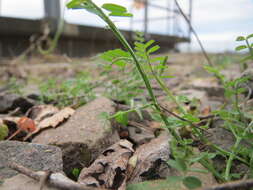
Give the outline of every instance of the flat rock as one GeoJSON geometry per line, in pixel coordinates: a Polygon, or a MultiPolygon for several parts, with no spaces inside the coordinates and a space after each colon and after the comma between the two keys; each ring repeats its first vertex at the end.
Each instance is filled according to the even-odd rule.
{"type": "Polygon", "coordinates": [[[57,128],[45,130],[33,139],[33,143],[48,144],[59,146],[62,150],[63,154],[64,170],[67,175],[71,175],[71,171],[75,168],[82,168],[89,165],[91,161],[98,156],[103,149],[113,144],[119,140],[119,137],[117,133],[113,128],[110,122],[104,118],[101,117],[101,113],[105,112],[109,114],[115,113],[115,104],[111,100],[101,97],[77,109],[73,116],[64,124],[57,128]]]}
{"type": "Polygon", "coordinates": [[[12,161],[16,162],[35,171],[46,170],[50,170],[54,172],[59,172],[63,170],[62,154],[60,148],[53,146],[44,145],[14,141],[2,141],[0,144],[0,180],[14,176],[18,174],[17,172],[6,167],[8,161],[12,161]]]}
{"type": "MultiPolygon", "coordinates": [[[[0,190],[38,190],[40,186],[39,187],[39,182],[36,181],[24,175],[20,174],[17,175],[11,178],[5,180],[3,184],[1,185],[0,183],[0,190]]],[[[43,188],[43,190],[60,190],[55,188],[49,187],[45,185],[43,188]]]]}

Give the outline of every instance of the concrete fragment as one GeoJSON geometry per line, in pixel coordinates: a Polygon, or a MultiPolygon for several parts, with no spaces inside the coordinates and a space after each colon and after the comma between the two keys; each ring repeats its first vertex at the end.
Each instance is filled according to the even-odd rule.
{"type": "Polygon", "coordinates": [[[13,161],[18,163],[35,171],[45,170],[49,170],[54,172],[58,172],[62,171],[63,166],[62,159],[62,155],[61,151],[58,147],[52,146],[44,145],[29,143],[14,141],[2,141],[0,144],[0,180],[11,177],[17,175],[17,172],[12,170],[7,167],[8,161],[13,161]]]}
{"type": "Polygon", "coordinates": [[[73,116],[64,124],[54,129],[48,129],[44,131],[34,138],[32,142],[43,144],[48,144],[55,145],[59,146],[62,150],[63,154],[64,170],[67,175],[71,175],[71,171],[75,168],[82,168],[89,165],[91,161],[98,156],[101,151],[119,140],[118,134],[112,127],[109,121],[101,117],[101,114],[104,112],[111,114],[115,113],[115,104],[110,100],[106,98],[101,97],[77,109],[73,116]]]}

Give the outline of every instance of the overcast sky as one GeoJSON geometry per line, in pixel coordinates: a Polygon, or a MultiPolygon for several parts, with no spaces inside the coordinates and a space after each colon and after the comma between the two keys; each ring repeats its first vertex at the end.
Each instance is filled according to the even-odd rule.
{"type": "MultiPolygon", "coordinates": [[[[253,33],[253,0],[193,0],[193,25],[205,47],[209,51],[215,52],[232,51],[237,44],[234,39],[239,35],[245,35],[253,33]]],[[[0,0],[0,15],[5,16],[28,18],[36,19],[44,17],[43,8],[43,0],[0,0]]],[[[65,18],[68,22],[72,23],[92,25],[104,26],[103,22],[89,13],[82,10],[65,10],[65,18]]],[[[150,22],[149,31],[153,33],[159,33],[166,34],[172,31],[166,20],[156,21],[150,22]]],[[[113,18],[119,26],[124,29],[129,29],[129,18],[113,18]]],[[[107,2],[122,3],[129,8],[131,4],[131,0],[96,0],[94,1],[100,4],[107,2]]],[[[162,17],[167,16],[167,13],[150,7],[150,17],[162,17]]],[[[182,19],[178,18],[182,30],[178,30],[178,35],[185,35],[187,30],[186,26],[182,19]]],[[[138,20],[143,18],[143,10],[131,10],[134,14],[134,19],[138,20]]],[[[167,0],[153,0],[152,3],[165,6],[168,4],[167,0]]],[[[187,0],[178,0],[183,8],[187,11],[188,5],[187,0]]],[[[192,45],[192,51],[198,51],[199,49],[198,45],[194,39],[192,45]]],[[[134,23],[134,29],[141,30],[144,26],[140,23],[134,23]]],[[[61,0],[63,5],[66,0],[61,0]]]]}

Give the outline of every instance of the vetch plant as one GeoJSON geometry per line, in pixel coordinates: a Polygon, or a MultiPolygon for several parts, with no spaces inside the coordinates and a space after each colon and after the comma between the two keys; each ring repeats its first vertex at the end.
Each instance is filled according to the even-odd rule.
{"type": "Polygon", "coordinates": [[[126,8],[122,6],[114,4],[103,4],[101,8],[94,3],[90,0],[73,0],[67,4],[67,7],[70,8],[74,9],[78,9],[82,8],[98,16],[106,23],[123,46],[131,56],[138,71],[146,87],[153,104],[153,105],[157,111],[158,112],[159,112],[162,119],[165,124],[168,128],[170,132],[173,136],[175,138],[180,142],[183,143],[181,138],[179,134],[173,129],[169,127],[166,116],[163,114],[161,109],[158,104],[157,100],[154,94],[148,77],[141,65],[140,61],[139,61],[137,56],[133,49],[119,30],[114,23],[109,17],[110,16],[132,16],[132,14],[128,13],[126,8]],[[105,10],[109,12],[109,16],[108,17],[104,11],[105,10]]]}
{"type": "MultiPolygon", "coordinates": [[[[126,8],[119,5],[109,3],[98,6],[90,0],[73,0],[67,4],[68,8],[77,9],[84,9],[100,17],[107,25],[121,43],[124,49],[109,50],[99,56],[109,64],[108,68],[112,69],[112,66],[117,66],[121,70],[130,69],[136,78],[139,83],[135,85],[128,83],[132,76],[127,74],[125,79],[119,79],[114,81],[115,85],[119,85],[116,89],[123,85],[131,84],[132,89],[137,89],[139,85],[144,84],[148,92],[151,102],[141,107],[132,107],[132,110],[118,112],[112,116],[106,118],[113,118],[120,123],[127,125],[127,114],[132,111],[137,111],[151,106],[154,110],[156,119],[164,122],[164,124],[174,138],[171,142],[171,147],[173,159],[168,162],[170,166],[184,172],[192,170],[191,165],[195,162],[199,162],[207,169],[221,182],[229,181],[236,175],[231,172],[234,159],[252,168],[252,150],[241,152],[241,142],[252,137],[250,133],[252,126],[252,117],[242,111],[239,101],[239,95],[245,91],[239,86],[248,79],[244,78],[240,78],[230,81],[225,78],[220,71],[210,64],[206,69],[215,75],[221,82],[225,89],[225,95],[227,99],[227,104],[232,103],[232,109],[223,108],[214,112],[215,116],[219,116],[224,122],[224,128],[228,129],[235,137],[235,143],[230,150],[225,150],[216,145],[209,142],[203,132],[204,129],[208,128],[208,123],[204,126],[202,126],[200,118],[193,113],[187,112],[183,106],[179,98],[175,97],[168,87],[165,85],[164,78],[171,77],[165,75],[167,57],[152,58],[150,55],[158,50],[159,46],[154,44],[153,40],[146,42],[141,35],[137,34],[137,40],[133,49],[128,42],[110,18],[110,16],[120,16],[127,17],[133,15],[127,12],[126,8]],[[170,99],[176,103],[179,111],[179,115],[176,114],[159,105],[151,86],[151,80],[155,80],[170,99]],[[222,156],[227,162],[223,172],[218,172],[211,160],[217,155],[222,156]],[[193,149],[194,139],[213,149],[213,153],[206,152],[196,153],[193,149]],[[186,126],[190,126],[192,130],[192,134],[195,138],[185,138],[176,130],[186,126]],[[107,16],[105,11],[109,12],[107,16]]],[[[189,188],[195,188],[201,185],[200,181],[196,177],[185,176],[180,180],[189,188]]],[[[250,35],[245,38],[239,40],[241,41],[244,39],[250,51],[252,51],[252,47],[247,40],[253,37],[250,35]]],[[[126,93],[120,98],[125,99],[135,97],[126,93]]],[[[239,50],[245,47],[236,48],[239,50]]]]}

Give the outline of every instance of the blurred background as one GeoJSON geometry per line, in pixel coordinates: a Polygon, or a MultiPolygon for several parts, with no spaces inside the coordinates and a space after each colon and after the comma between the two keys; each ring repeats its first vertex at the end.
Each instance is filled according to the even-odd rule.
{"type": "MultiPolygon", "coordinates": [[[[83,10],[68,10],[65,8],[66,0],[0,0],[0,14],[1,18],[0,25],[0,37],[2,46],[10,46],[10,49],[16,48],[18,54],[20,51],[16,40],[21,41],[16,36],[21,36],[26,39],[35,33],[43,33],[40,23],[31,21],[40,21],[46,18],[53,21],[50,25],[51,28],[50,33],[52,35],[56,32],[60,17],[64,17],[66,23],[62,38],[65,42],[58,42],[64,46],[61,51],[73,56],[81,54],[83,52],[71,52],[69,49],[85,47],[85,44],[94,44],[91,49],[86,51],[88,55],[98,51],[102,51],[108,47],[101,47],[105,42],[110,45],[113,44],[109,39],[114,38],[104,30],[105,26],[103,22],[95,16],[83,10]],[[9,34],[15,42],[7,42],[5,37],[10,38],[9,34]],[[106,33],[103,37],[108,39],[101,39],[101,35],[105,32],[106,33]],[[78,45],[76,41],[84,43],[78,45]],[[36,27],[41,29],[35,30],[36,27]]],[[[209,0],[202,1],[198,0],[178,0],[180,5],[196,30],[203,44],[207,51],[212,53],[229,52],[233,52],[236,45],[235,40],[237,36],[250,34],[253,30],[253,16],[252,12],[253,8],[253,0],[229,0],[221,0],[217,1],[209,0]]],[[[179,12],[173,0],[143,0],[145,1],[137,0],[93,0],[99,4],[110,2],[113,3],[121,4],[127,7],[130,12],[134,14],[134,18],[126,18],[118,17],[112,18],[122,30],[131,31],[125,34],[130,38],[134,35],[132,31],[143,31],[147,37],[156,39],[164,49],[176,49],[183,52],[189,51],[194,52],[200,51],[199,46],[189,30],[189,27],[179,12]]],[[[16,54],[14,50],[9,50],[13,53],[3,52],[8,50],[1,50],[3,54],[16,54]]],[[[21,44],[20,49],[25,48],[21,44]]]]}

